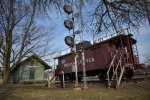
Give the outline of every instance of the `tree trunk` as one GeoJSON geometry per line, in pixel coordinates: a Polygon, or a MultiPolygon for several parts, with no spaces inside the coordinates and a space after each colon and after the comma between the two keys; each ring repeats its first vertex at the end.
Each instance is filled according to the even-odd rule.
{"type": "Polygon", "coordinates": [[[11,30],[7,30],[6,35],[5,33],[6,37],[6,45],[4,51],[3,65],[3,84],[8,84],[9,75],[10,69],[10,62],[11,54],[12,40],[12,31],[11,30]]]}
{"type": "Polygon", "coordinates": [[[9,83],[9,75],[8,71],[5,71],[3,74],[3,84],[6,85],[9,83]]]}

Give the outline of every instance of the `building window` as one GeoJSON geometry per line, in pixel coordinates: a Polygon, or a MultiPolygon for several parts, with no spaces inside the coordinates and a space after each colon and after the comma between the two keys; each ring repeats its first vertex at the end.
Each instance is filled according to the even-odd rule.
{"type": "Polygon", "coordinates": [[[35,64],[35,60],[31,60],[30,62],[30,66],[34,66],[35,64]]]}
{"type": "Polygon", "coordinates": [[[29,79],[35,79],[35,68],[30,68],[29,71],[29,79]]]}

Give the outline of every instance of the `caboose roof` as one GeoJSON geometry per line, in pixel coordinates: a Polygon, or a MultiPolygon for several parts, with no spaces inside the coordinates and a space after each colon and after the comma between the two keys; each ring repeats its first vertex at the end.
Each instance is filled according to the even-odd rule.
{"type": "Polygon", "coordinates": [[[118,35],[105,40],[99,41],[101,42],[96,43],[91,46],[92,47],[96,45],[102,44],[108,42],[106,43],[110,42],[109,43],[116,41],[116,42],[120,42],[120,38],[124,38],[131,37],[131,38],[133,42],[134,45],[137,41],[130,36],[134,36],[131,34],[126,35],[124,34],[120,34],[118,35]]]}
{"type": "MultiPolygon", "coordinates": [[[[98,43],[94,43],[94,44],[86,48],[85,49],[85,50],[91,48],[95,47],[95,46],[106,43],[110,43],[116,41],[116,42],[120,42],[120,38],[122,38],[131,37],[132,40],[134,45],[137,41],[130,36],[132,36],[132,34],[124,35],[126,34],[120,34],[118,35],[105,40],[99,41],[98,43]]],[[[55,58],[55,59],[59,58],[70,55],[71,53],[72,55],[72,52],[55,58]]]]}

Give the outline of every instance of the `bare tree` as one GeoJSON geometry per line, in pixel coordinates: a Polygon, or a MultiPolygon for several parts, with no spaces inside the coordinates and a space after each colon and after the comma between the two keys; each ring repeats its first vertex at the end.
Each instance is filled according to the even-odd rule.
{"type": "Polygon", "coordinates": [[[41,25],[37,24],[38,20],[43,20],[40,18],[44,18],[43,15],[48,15],[46,10],[50,10],[50,7],[54,5],[56,8],[60,4],[60,0],[54,1],[56,0],[46,0],[48,1],[42,0],[0,0],[0,28],[1,40],[3,40],[1,43],[0,54],[0,58],[1,64],[3,67],[3,83],[7,85],[9,77],[10,72],[10,68],[16,66],[21,62],[24,57],[28,56],[33,53],[39,54],[39,56],[41,56],[46,55],[49,47],[49,43],[53,36],[51,33],[53,28],[52,27],[47,30],[44,25],[41,25]]]}
{"type": "Polygon", "coordinates": [[[149,24],[150,26],[150,0],[144,0],[144,5],[147,17],[149,24]]]}
{"type": "MultiPolygon", "coordinates": [[[[49,38],[52,38],[50,34],[51,29],[46,31],[44,27],[46,27],[36,23],[37,21],[46,16],[50,14],[46,11],[51,11],[51,7],[54,8],[58,9],[62,8],[63,3],[67,2],[78,1],[76,0],[63,0],[66,2],[62,2],[62,0],[0,0],[0,34],[2,42],[1,41],[0,55],[1,63],[3,67],[3,73],[4,83],[6,84],[8,81],[9,76],[10,68],[19,64],[22,59],[32,53],[38,53],[44,55],[45,51],[47,51],[46,47],[49,41],[48,37],[49,38]]],[[[92,5],[93,1],[89,0],[84,0],[86,4],[82,3],[85,8],[89,7],[88,12],[84,11],[85,12],[83,18],[84,27],[88,27],[88,29],[92,28],[97,31],[92,32],[95,33],[100,33],[104,32],[106,33],[110,31],[114,30],[117,32],[121,30],[119,29],[127,29],[128,31],[132,31],[139,28],[141,23],[147,19],[150,19],[149,16],[149,0],[143,0],[145,1],[139,0],[104,0],[96,1],[96,4],[92,5]]]]}
{"type": "Polygon", "coordinates": [[[113,32],[118,33],[123,30],[129,33],[136,32],[140,28],[141,24],[145,23],[148,20],[150,24],[150,4],[149,0],[143,0],[145,1],[139,0],[97,0],[99,1],[84,0],[84,14],[84,27],[88,29],[86,30],[92,30],[92,34],[95,36],[100,33],[110,34],[113,32]]]}

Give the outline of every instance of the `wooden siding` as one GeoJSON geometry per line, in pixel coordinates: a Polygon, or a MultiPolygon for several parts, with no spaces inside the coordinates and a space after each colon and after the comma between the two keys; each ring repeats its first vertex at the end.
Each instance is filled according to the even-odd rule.
{"type": "Polygon", "coordinates": [[[14,83],[24,82],[33,81],[34,82],[39,81],[43,81],[44,77],[44,65],[43,65],[35,59],[31,59],[28,61],[26,61],[19,66],[18,69],[17,69],[11,74],[10,81],[14,83]],[[35,68],[34,79],[30,79],[30,68],[35,68]],[[31,62],[35,61],[34,62],[34,63],[31,62]]]}

